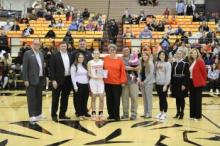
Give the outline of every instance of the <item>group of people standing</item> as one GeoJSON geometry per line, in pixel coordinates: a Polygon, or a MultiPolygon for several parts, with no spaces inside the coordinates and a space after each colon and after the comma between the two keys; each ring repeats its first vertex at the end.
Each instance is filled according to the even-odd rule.
{"type": "MultiPolygon", "coordinates": [[[[131,111],[130,120],[135,120],[137,117],[139,86],[142,93],[144,108],[143,118],[152,118],[152,92],[155,83],[159,99],[160,113],[155,117],[164,121],[167,117],[168,104],[167,101],[167,92],[170,87],[173,95],[176,99],[177,112],[174,118],[182,119],[184,117],[185,97],[188,96],[188,88],[190,95],[190,118],[197,120],[201,119],[201,114],[202,90],[206,83],[206,77],[207,75],[204,62],[201,58],[198,50],[192,49],[188,57],[185,56],[184,50],[178,49],[176,56],[176,61],[172,63],[168,62],[168,56],[165,51],[160,51],[155,58],[149,50],[149,46],[143,49],[137,66],[130,66],[131,53],[128,47],[123,48],[123,57],[117,56],[117,46],[111,43],[108,47],[109,55],[100,60],[100,50],[94,50],[92,54],[79,50],[73,53],[69,53],[65,42],[59,43],[59,51],[51,56],[49,63],[50,76],[52,83],[52,99],[51,116],[54,121],[58,121],[58,119],[70,119],[66,114],[70,92],[73,90],[74,96],[73,103],[75,110],[75,114],[81,121],[90,118],[93,120],[106,120],[103,113],[104,103],[104,97],[106,97],[107,112],[109,116],[108,119],[117,121],[129,118],[129,98],[131,98],[131,111]],[[89,96],[91,96],[91,115],[87,107],[89,96]],[[123,115],[120,118],[120,102],[122,96],[123,115]],[[99,97],[99,107],[96,111],[96,98],[99,97]],[[138,76],[136,77],[130,75],[131,72],[138,72],[138,76]],[[60,101],[59,117],[57,114],[60,101]]],[[[44,59],[40,49],[40,39],[34,39],[30,50],[25,52],[23,59],[23,77],[26,88],[29,116],[32,123],[45,118],[42,114],[42,96],[44,73],[44,59]]]]}

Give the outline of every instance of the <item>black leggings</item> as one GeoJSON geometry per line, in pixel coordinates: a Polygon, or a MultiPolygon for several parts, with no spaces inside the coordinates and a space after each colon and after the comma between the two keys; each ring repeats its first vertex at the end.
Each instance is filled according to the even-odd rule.
{"type": "Polygon", "coordinates": [[[160,111],[163,112],[167,112],[168,107],[167,98],[167,89],[164,93],[163,90],[163,86],[165,85],[156,85],[156,87],[157,93],[159,97],[159,101],[160,111]]]}
{"type": "Polygon", "coordinates": [[[89,94],[89,84],[83,84],[77,83],[78,88],[78,92],[74,92],[74,105],[77,117],[78,116],[85,116],[87,113],[87,105],[89,94]]]}
{"type": "Polygon", "coordinates": [[[185,103],[185,98],[181,96],[182,97],[176,97],[176,103],[177,113],[180,114],[180,113],[184,113],[185,103]]]}

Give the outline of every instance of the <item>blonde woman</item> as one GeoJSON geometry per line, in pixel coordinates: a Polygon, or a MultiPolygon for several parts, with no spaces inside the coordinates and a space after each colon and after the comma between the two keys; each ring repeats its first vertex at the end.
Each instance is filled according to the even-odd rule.
{"type": "Polygon", "coordinates": [[[104,78],[103,61],[98,57],[100,57],[100,53],[99,50],[94,50],[93,53],[93,60],[90,60],[88,63],[88,71],[90,78],[89,84],[90,86],[92,101],[91,100],[92,114],[91,119],[94,120],[96,120],[97,119],[96,112],[96,97],[99,97],[99,109],[98,118],[100,120],[104,120],[103,112],[104,102],[104,85],[103,76],[104,78]]]}
{"type": "Polygon", "coordinates": [[[141,71],[140,75],[141,83],[140,81],[142,96],[143,96],[144,106],[144,113],[143,117],[146,118],[151,118],[152,116],[152,94],[153,86],[155,82],[154,68],[154,64],[150,59],[150,55],[151,54],[145,53],[142,54],[141,67],[141,71]]]}
{"type": "Polygon", "coordinates": [[[192,49],[190,52],[189,57],[190,69],[189,67],[190,75],[189,87],[190,95],[190,99],[189,97],[190,103],[190,118],[196,120],[200,120],[202,115],[202,91],[204,86],[206,86],[207,74],[204,61],[203,60],[200,55],[199,50],[195,49],[192,49]]]}

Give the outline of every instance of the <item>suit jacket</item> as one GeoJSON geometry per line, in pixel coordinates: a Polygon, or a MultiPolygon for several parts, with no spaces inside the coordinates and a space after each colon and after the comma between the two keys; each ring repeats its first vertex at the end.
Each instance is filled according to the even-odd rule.
{"type": "Polygon", "coordinates": [[[199,87],[206,86],[207,74],[207,73],[204,61],[202,59],[198,59],[196,62],[194,68],[193,66],[192,75],[193,84],[195,87],[199,87]]]}
{"type": "MultiPolygon", "coordinates": [[[[50,70],[51,79],[52,81],[54,80],[59,84],[57,85],[62,85],[64,83],[65,75],[65,71],[64,64],[62,59],[61,54],[62,53],[58,52],[56,53],[51,56],[50,63],[50,68],[49,66],[50,70]]],[[[68,54],[70,63],[70,67],[73,62],[73,58],[71,54],[69,52],[68,54]]]]}
{"type": "MultiPolygon", "coordinates": [[[[33,50],[29,50],[24,53],[23,62],[23,80],[25,81],[29,81],[29,84],[32,85],[37,85],[39,82],[39,76],[40,68],[39,66],[33,50]]],[[[41,51],[39,52],[40,56],[43,69],[43,76],[44,74],[44,58],[42,53],[41,51]]]]}

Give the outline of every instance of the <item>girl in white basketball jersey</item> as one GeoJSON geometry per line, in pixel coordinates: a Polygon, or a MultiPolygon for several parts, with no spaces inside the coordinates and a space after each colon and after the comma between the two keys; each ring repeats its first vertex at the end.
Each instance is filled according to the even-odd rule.
{"type": "Polygon", "coordinates": [[[104,102],[104,83],[103,79],[104,77],[103,62],[100,58],[99,60],[100,54],[99,50],[94,50],[93,53],[93,60],[90,60],[88,63],[88,71],[90,78],[90,79],[89,83],[92,95],[92,99],[91,103],[92,109],[92,120],[96,120],[97,119],[96,112],[96,97],[99,97],[99,113],[98,119],[100,120],[104,120],[103,112],[104,102]]]}

